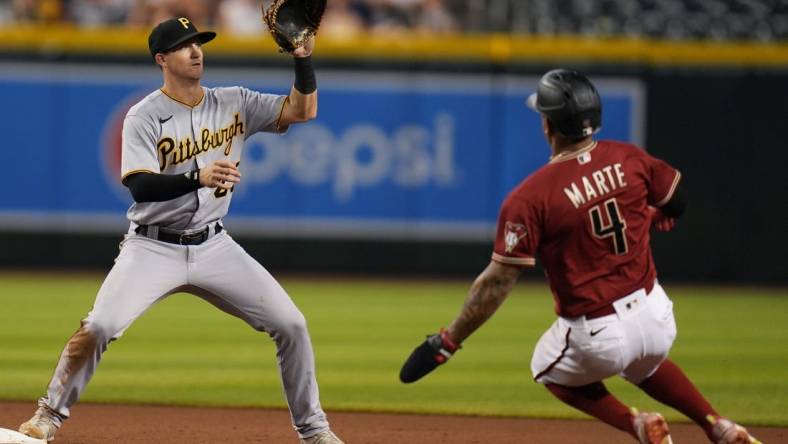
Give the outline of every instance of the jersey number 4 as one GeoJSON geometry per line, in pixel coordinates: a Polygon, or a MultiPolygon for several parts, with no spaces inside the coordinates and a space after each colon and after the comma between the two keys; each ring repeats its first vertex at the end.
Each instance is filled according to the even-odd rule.
{"type": "Polygon", "coordinates": [[[589,214],[594,236],[600,239],[612,238],[613,250],[617,255],[622,255],[628,253],[628,247],[625,232],[627,226],[625,221],[621,216],[616,199],[612,198],[599,205],[597,205],[589,209],[589,214]],[[606,214],[607,224],[603,220],[602,215],[603,207],[606,214]]]}

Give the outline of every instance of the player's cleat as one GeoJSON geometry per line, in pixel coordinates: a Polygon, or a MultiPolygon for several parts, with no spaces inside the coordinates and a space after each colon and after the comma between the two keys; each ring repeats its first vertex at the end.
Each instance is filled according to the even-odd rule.
{"type": "Polygon", "coordinates": [[[710,415],[706,419],[713,425],[712,432],[712,439],[715,444],[763,444],[749,433],[745,428],[725,418],[716,418],[710,415]]]}
{"type": "Polygon", "coordinates": [[[55,413],[45,407],[41,406],[37,410],[33,417],[19,426],[19,432],[31,437],[47,441],[52,441],[57,431],[62,424],[62,419],[55,413]]]}
{"type": "Polygon", "coordinates": [[[636,408],[632,408],[633,419],[632,422],[634,430],[638,438],[640,444],[673,444],[669,431],[668,424],[662,415],[658,413],[648,412],[638,412],[636,408]]]}
{"type": "Polygon", "coordinates": [[[327,430],[307,438],[300,438],[300,444],[345,444],[334,433],[329,430],[327,430]]]}

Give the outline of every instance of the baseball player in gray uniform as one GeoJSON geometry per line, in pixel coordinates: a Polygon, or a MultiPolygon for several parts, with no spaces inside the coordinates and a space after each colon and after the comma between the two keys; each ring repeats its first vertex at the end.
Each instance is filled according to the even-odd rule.
{"type": "Polygon", "coordinates": [[[278,282],[228,235],[221,222],[227,212],[235,185],[242,181],[239,166],[245,139],[259,131],[283,133],[289,125],[314,119],[317,112],[316,82],[310,59],[314,40],[294,52],[295,82],[288,96],[263,94],[241,87],[207,88],[200,85],[203,68],[202,45],[216,37],[214,32],[199,32],[189,19],[182,17],[161,22],[149,35],[149,48],[163,75],[164,84],[131,108],[125,118],[122,136],[122,180],[135,199],[127,214],[131,224],[114,265],[100,288],[93,308],[64,348],[52,378],[34,416],[20,426],[20,433],[51,441],[96,370],[105,349],[154,303],[176,292],[188,292],[201,297],[222,310],[247,322],[255,330],[267,332],[275,341],[280,374],[292,419],[301,443],[318,444],[342,443],[331,431],[320,404],[313,351],[304,317],[278,282]]]}

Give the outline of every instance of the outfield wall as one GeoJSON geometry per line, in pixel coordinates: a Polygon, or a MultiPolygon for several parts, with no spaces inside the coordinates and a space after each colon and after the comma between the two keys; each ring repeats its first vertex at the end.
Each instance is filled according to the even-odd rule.
{"type": "MultiPolygon", "coordinates": [[[[702,64],[662,58],[659,46],[643,47],[652,56],[628,57],[623,52],[618,63],[594,54],[584,60],[546,57],[546,50],[532,56],[491,51],[487,56],[469,46],[474,56],[465,61],[448,52],[444,62],[423,55],[424,47],[414,45],[412,58],[395,51],[387,57],[355,56],[330,47],[326,59],[317,59],[321,101],[318,121],[292,129],[286,136],[253,136],[242,161],[245,181],[235,194],[227,225],[252,253],[273,270],[423,274],[474,274],[488,261],[497,208],[506,191],[547,159],[548,152],[538,129],[538,118],[521,104],[544,69],[559,65],[584,69],[600,84],[605,108],[602,136],[633,141],[681,169],[691,196],[690,212],[674,232],[654,238],[657,261],[663,277],[695,281],[787,282],[782,231],[788,213],[783,204],[785,148],[782,126],[788,117],[788,64],[779,52],[761,51],[761,61],[717,49],[717,58],[702,64]]],[[[128,106],[158,85],[159,74],[136,49],[122,55],[79,48],[48,55],[21,45],[5,52],[0,68],[4,145],[9,161],[4,176],[15,191],[0,196],[0,265],[7,267],[110,267],[130,197],[117,181],[119,123],[128,106]]],[[[207,60],[206,84],[240,84],[264,91],[286,93],[292,78],[285,59],[267,53],[250,63],[235,51],[226,50],[207,60]]]]}
{"type": "MultiPolygon", "coordinates": [[[[245,181],[233,194],[232,210],[226,226],[237,234],[259,237],[307,237],[374,240],[389,239],[466,242],[489,240],[494,228],[498,207],[508,190],[545,162],[550,153],[541,136],[539,116],[526,108],[522,99],[534,89],[537,77],[493,74],[457,75],[383,71],[369,73],[324,69],[320,76],[320,118],[308,125],[296,125],[286,135],[251,134],[240,159],[245,181]]],[[[160,74],[149,67],[122,67],[102,65],[0,63],[0,94],[7,104],[0,116],[12,129],[5,138],[9,146],[27,147],[16,152],[14,158],[28,167],[6,172],[11,183],[27,183],[23,193],[11,193],[0,199],[0,223],[7,229],[73,232],[119,232],[126,223],[123,212],[131,202],[128,191],[120,183],[120,137],[123,119],[129,107],[158,86],[160,74]],[[41,132],[42,120],[46,122],[46,133],[41,132]]],[[[601,80],[599,86],[608,120],[600,136],[642,144],[645,100],[640,81],[620,78],[601,80]]],[[[292,81],[290,71],[214,68],[205,76],[206,85],[240,84],[260,91],[286,94],[292,81]]]]}

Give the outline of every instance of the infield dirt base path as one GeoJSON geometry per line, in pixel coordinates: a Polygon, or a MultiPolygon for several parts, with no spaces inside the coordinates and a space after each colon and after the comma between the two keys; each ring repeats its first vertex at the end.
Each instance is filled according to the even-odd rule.
{"type": "MultiPolygon", "coordinates": [[[[298,442],[290,424],[289,413],[284,410],[225,408],[213,408],[79,404],[72,409],[72,418],[67,421],[57,436],[54,444],[143,444],[193,444],[208,443],[215,444],[258,443],[289,444],[298,442]]],[[[634,441],[623,433],[597,422],[453,416],[342,412],[328,412],[332,428],[348,444],[488,444],[509,443],[571,444],[625,443],[630,444],[634,441]]],[[[0,427],[15,429],[22,422],[29,418],[35,406],[33,402],[0,402],[0,427]]],[[[706,439],[698,427],[686,424],[671,424],[672,436],[675,444],[706,443],[706,439]]],[[[788,428],[751,427],[751,432],[765,443],[788,442],[788,428]]]]}

